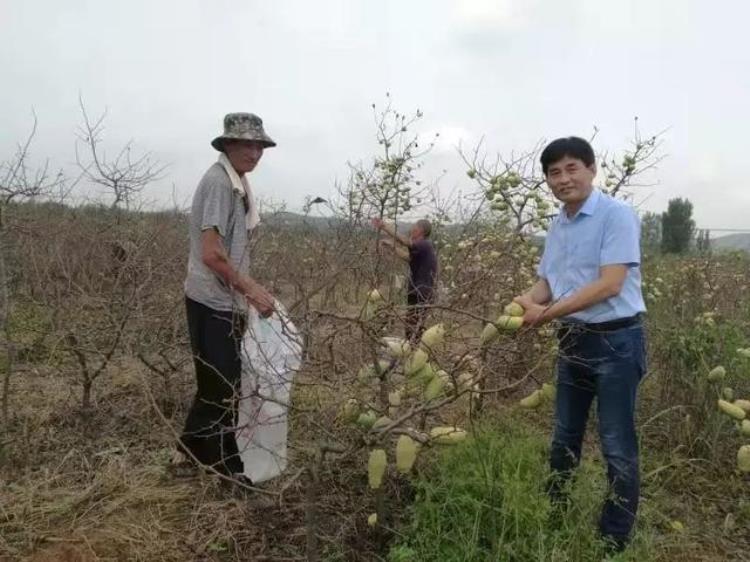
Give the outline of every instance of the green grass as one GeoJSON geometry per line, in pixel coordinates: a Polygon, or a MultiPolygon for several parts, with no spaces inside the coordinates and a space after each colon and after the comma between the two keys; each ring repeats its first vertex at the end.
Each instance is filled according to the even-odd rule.
{"type": "MultiPolygon", "coordinates": [[[[410,523],[390,551],[389,562],[424,561],[458,562],[491,561],[513,562],[598,561],[603,560],[603,546],[597,535],[596,523],[606,488],[603,467],[589,460],[583,463],[571,488],[571,508],[562,516],[555,516],[544,491],[548,471],[546,438],[537,430],[517,419],[510,418],[476,430],[474,438],[458,446],[444,450],[430,467],[416,478],[417,497],[410,511],[410,523]]],[[[630,549],[610,560],[654,560],[650,553],[648,529],[640,529],[630,549]]]]}

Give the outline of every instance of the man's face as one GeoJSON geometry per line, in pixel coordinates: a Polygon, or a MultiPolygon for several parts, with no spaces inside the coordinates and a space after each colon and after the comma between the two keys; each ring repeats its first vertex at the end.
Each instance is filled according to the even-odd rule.
{"type": "Polygon", "coordinates": [[[566,205],[573,205],[584,202],[593,189],[593,181],[596,174],[596,165],[587,166],[581,160],[566,156],[560,160],[548,166],[546,177],[547,182],[554,196],[566,205]]]}
{"type": "Polygon", "coordinates": [[[260,141],[242,140],[229,140],[224,142],[224,150],[232,165],[239,174],[247,173],[254,170],[262,156],[264,149],[263,145],[260,141]]]}
{"type": "Polygon", "coordinates": [[[410,240],[414,241],[423,238],[423,232],[420,226],[419,226],[415,224],[411,227],[410,232],[410,240]]]}

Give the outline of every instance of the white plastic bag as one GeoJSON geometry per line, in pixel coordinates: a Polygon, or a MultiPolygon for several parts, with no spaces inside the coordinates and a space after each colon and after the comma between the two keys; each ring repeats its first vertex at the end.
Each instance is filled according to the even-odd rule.
{"type": "Polygon", "coordinates": [[[302,353],[301,339],[295,327],[288,319],[285,311],[280,303],[276,302],[276,313],[264,320],[252,309],[242,344],[242,361],[241,394],[238,406],[238,425],[235,436],[244,468],[244,474],[256,484],[280,475],[285,470],[287,463],[287,415],[293,377],[300,366],[302,353]]]}

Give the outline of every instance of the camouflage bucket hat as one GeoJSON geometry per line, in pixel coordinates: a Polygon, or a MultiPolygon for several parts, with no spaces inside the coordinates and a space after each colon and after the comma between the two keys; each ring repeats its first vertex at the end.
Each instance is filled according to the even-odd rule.
{"type": "Polygon", "coordinates": [[[217,150],[223,152],[223,141],[232,139],[258,141],[262,143],[266,148],[276,146],[276,144],[265,132],[263,128],[263,123],[260,117],[251,113],[229,113],[224,118],[224,133],[213,140],[210,144],[217,150]]]}

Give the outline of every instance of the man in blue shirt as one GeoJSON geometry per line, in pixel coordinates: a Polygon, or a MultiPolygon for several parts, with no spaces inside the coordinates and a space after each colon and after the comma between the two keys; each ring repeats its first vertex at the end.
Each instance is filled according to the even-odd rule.
{"type": "Polygon", "coordinates": [[[640,257],[640,222],[633,208],[592,187],[596,169],[594,152],[587,141],[574,137],[555,140],[541,154],[542,169],[552,193],[565,205],[552,223],[545,241],[545,250],[538,269],[538,280],[530,290],[514,300],[525,308],[524,323],[530,326],[557,320],[560,324],[554,435],[551,447],[551,468],[550,495],[557,506],[565,500],[564,485],[579,462],[587,419],[593,399],[597,398],[598,429],[611,492],[604,505],[599,523],[601,533],[613,550],[623,550],[628,543],[635,520],[639,497],[638,443],[634,417],[637,387],[646,370],[645,340],[641,317],[645,309],[641,288],[640,257]]]}

